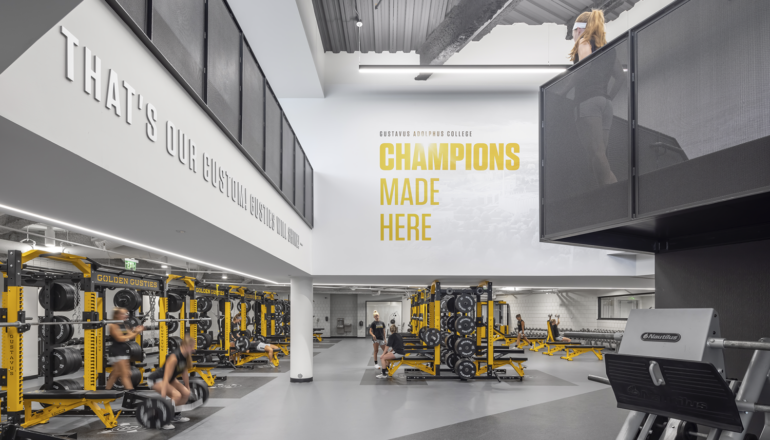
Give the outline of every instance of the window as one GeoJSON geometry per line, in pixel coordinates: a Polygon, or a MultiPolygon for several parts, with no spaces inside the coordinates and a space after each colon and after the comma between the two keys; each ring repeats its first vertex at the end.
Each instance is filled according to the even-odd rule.
{"type": "Polygon", "coordinates": [[[143,32],[147,32],[146,20],[147,12],[146,0],[118,0],[118,2],[135,22],[136,24],[140,26],[143,32]]]}
{"type": "Polygon", "coordinates": [[[598,298],[599,304],[599,320],[627,320],[631,310],[638,309],[655,309],[655,293],[643,293],[641,294],[634,294],[613,296],[601,297],[598,298]]]}
{"type": "Polygon", "coordinates": [[[294,203],[295,197],[294,190],[294,161],[295,137],[292,129],[284,114],[282,129],[282,182],[281,187],[284,194],[293,205],[294,203]]]}
{"type": "Polygon", "coordinates": [[[264,78],[250,50],[244,45],[243,84],[243,127],[242,144],[249,154],[263,170],[265,169],[264,158],[264,78]]]}
{"type": "Polygon", "coordinates": [[[204,97],[204,52],[205,4],[204,0],[165,0],[153,2],[152,36],[153,42],[168,61],[200,97],[204,97]]]}
{"type": "Polygon", "coordinates": [[[223,0],[209,0],[208,30],[208,56],[207,85],[206,100],[208,105],[233,136],[240,140],[240,82],[241,68],[240,64],[241,42],[240,32],[223,0]]]}
{"type": "Polygon", "coordinates": [[[304,183],[305,173],[304,167],[305,165],[305,158],[304,153],[298,141],[297,140],[295,147],[295,169],[294,173],[295,177],[295,194],[294,199],[295,205],[301,215],[305,216],[305,201],[304,197],[305,187],[304,183]]]}
{"type": "Polygon", "coordinates": [[[271,89],[267,86],[266,99],[266,106],[265,129],[266,133],[265,140],[265,171],[272,181],[280,188],[281,182],[281,128],[282,120],[281,109],[271,89]]]}
{"type": "Polygon", "coordinates": [[[314,197],[313,190],[313,170],[308,160],[305,158],[305,211],[304,209],[305,219],[307,220],[311,227],[314,225],[313,210],[314,197]]]}

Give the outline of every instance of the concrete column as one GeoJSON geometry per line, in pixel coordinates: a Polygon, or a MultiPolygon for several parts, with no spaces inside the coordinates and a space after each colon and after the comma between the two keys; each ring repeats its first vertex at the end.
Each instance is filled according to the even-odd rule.
{"type": "Polygon", "coordinates": [[[291,313],[290,376],[290,382],[311,382],[313,378],[313,293],[312,278],[308,277],[291,278],[290,295],[291,313]]]}

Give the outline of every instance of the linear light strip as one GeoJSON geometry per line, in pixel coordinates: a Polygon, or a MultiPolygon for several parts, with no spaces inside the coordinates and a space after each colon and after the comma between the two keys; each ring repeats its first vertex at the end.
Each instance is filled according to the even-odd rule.
{"type": "Polygon", "coordinates": [[[102,232],[76,225],[70,223],[29,212],[5,205],[0,204],[0,209],[10,210],[21,214],[25,216],[33,217],[48,222],[63,225],[71,229],[76,229],[81,230],[98,237],[111,239],[119,241],[155,252],[183,259],[192,262],[208,266],[235,274],[251,278],[262,280],[272,284],[282,284],[265,278],[250,274],[245,273],[214,264],[199,260],[151,246],[102,232]]]}
{"type": "Polygon", "coordinates": [[[413,74],[428,73],[452,73],[465,74],[469,73],[480,74],[530,73],[528,74],[547,73],[559,73],[564,71],[570,67],[570,65],[428,65],[424,66],[418,65],[359,65],[359,73],[409,73],[413,74]]]}

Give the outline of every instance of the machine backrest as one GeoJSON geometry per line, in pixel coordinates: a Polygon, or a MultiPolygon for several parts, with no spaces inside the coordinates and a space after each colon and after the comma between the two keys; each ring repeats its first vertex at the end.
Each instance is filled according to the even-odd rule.
{"type": "Polygon", "coordinates": [[[718,315],[712,308],[703,309],[637,309],[630,312],[622,342],[618,352],[620,354],[705,362],[711,363],[724,379],[724,356],[722,350],[707,347],[708,338],[721,338],[718,315]]]}

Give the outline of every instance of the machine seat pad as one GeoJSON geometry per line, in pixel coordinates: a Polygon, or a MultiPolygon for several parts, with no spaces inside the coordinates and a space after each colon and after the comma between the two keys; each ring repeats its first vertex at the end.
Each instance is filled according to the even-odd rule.
{"type": "Polygon", "coordinates": [[[193,368],[215,368],[219,366],[219,363],[213,362],[197,362],[193,363],[193,368]]]}
{"type": "Polygon", "coordinates": [[[495,348],[493,353],[511,354],[520,353],[524,353],[524,349],[501,349],[495,348]]]}
{"type": "Polygon", "coordinates": [[[601,346],[583,345],[570,345],[567,347],[572,349],[577,348],[582,348],[580,349],[587,348],[591,349],[596,348],[601,349],[605,348],[601,346]]]}
{"type": "Polygon", "coordinates": [[[24,393],[24,398],[30,400],[55,399],[65,400],[72,399],[81,399],[86,397],[87,391],[79,390],[37,390],[24,393]]]}
{"type": "MultiPolygon", "coordinates": [[[[508,360],[517,362],[521,362],[528,361],[528,358],[513,358],[499,357],[501,358],[496,358],[493,360],[503,360],[508,361],[508,360]]],[[[488,359],[487,358],[483,356],[481,357],[474,357],[474,360],[482,361],[486,361],[488,359]]]]}
{"type": "Polygon", "coordinates": [[[389,360],[390,363],[395,362],[400,360],[415,361],[433,361],[434,359],[430,357],[409,356],[405,356],[400,359],[393,360],[389,360]]]}
{"type": "Polygon", "coordinates": [[[123,396],[124,392],[123,391],[109,390],[98,390],[96,391],[86,391],[85,397],[88,399],[117,399],[123,396]]]}

